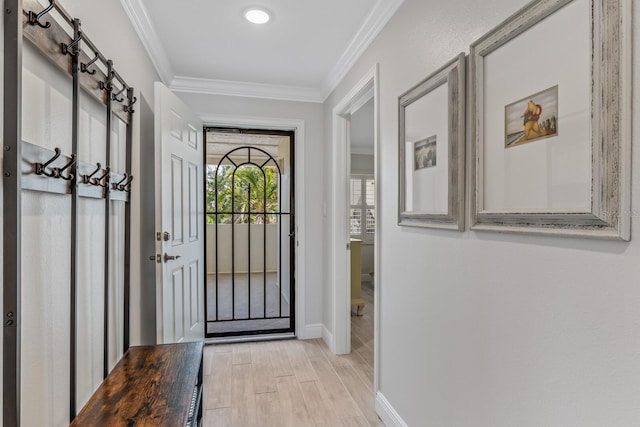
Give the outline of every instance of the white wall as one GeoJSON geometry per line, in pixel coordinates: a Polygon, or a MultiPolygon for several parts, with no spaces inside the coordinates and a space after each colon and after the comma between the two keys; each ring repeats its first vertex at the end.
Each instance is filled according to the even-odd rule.
{"type": "Polygon", "coordinates": [[[374,174],[374,155],[362,154],[351,154],[351,174],[374,174]]]}
{"type": "MultiPolygon", "coordinates": [[[[468,51],[468,45],[525,4],[527,0],[496,0],[479,2],[472,0],[407,0],[324,105],[326,145],[325,158],[331,159],[332,109],[376,62],[380,68],[380,167],[378,215],[382,264],[376,268],[380,278],[380,391],[409,426],[631,426],[640,424],[640,309],[639,269],[640,235],[635,227],[631,243],[472,232],[461,233],[400,227],[396,224],[398,134],[397,97],[461,51],[468,51]]],[[[634,136],[640,132],[640,96],[634,95],[634,136]]],[[[634,67],[638,69],[640,38],[634,31],[634,67]]],[[[634,171],[634,199],[640,198],[640,179],[634,171]]],[[[634,150],[633,171],[640,170],[640,150],[634,150]]],[[[640,90],[640,75],[634,72],[634,94],[640,90]]],[[[325,301],[332,301],[330,284],[325,285],[325,301]]],[[[325,201],[331,201],[331,186],[326,186],[325,201]]],[[[640,8],[634,8],[634,21],[640,22],[640,8]]],[[[325,310],[325,325],[331,328],[329,311],[325,310]]],[[[333,249],[326,247],[325,260],[333,249]]]]}
{"type": "MultiPolygon", "coordinates": [[[[350,143],[351,153],[374,155],[374,113],[374,100],[373,98],[368,101],[351,115],[350,130],[350,143]]],[[[373,165],[370,166],[373,170],[373,165]]]]}
{"type": "MultiPolygon", "coordinates": [[[[139,100],[142,93],[152,109],[154,104],[154,95],[153,82],[160,80],[153,65],[119,1],[81,0],[63,0],[62,6],[73,16],[81,20],[83,29],[105,56],[113,60],[115,67],[129,85],[133,86],[139,100]]],[[[135,308],[143,303],[140,298],[140,244],[136,230],[140,229],[140,199],[139,195],[140,181],[135,179],[132,182],[132,205],[131,219],[132,223],[131,272],[131,345],[140,344],[140,311],[135,308]]],[[[133,114],[132,176],[140,176],[140,114],[133,114]]]]}
{"type": "MultiPolygon", "coordinates": [[[[298,199],[297,204],[302,203],[304,210],[304,229],[297,229],[297,237],[300,246],[296,250],[304,250],[307,263],[303,266],[296,266],[297,290],[304,286],[304,295],[305,317],[303,324],[297,327],[299,335],[306,338],[319,336],[318,325],[322,323],[322,308],[324,277],[322,258],[324,254],[323,243],[323,235],[324,225],[322,197],[323,191],[324,158],[323,145],[323,113],[321,104],[211,95],[186,93],[179,93],[179,95],[190,108],[210,124],[213,118],[221,120],[225,118],[233,119],[246,118],[246,123],[254,123],[263,119],[278,121],[299,120],[304,121],[304,183],[296,182],[298,199]]],[[[300,141],[296,141],[296,147],[300,152],[300,141]]],[[[301,219],[298,211],[299,224],[301,219]]]]}
{"type": "MultiPolygon", "coordinates": [[[[31,192],[23,192],[23,299],[22,370],[23,404],[38,411],[24,410],[22,414],[24,426],[68,426],[69,382],[69,251],[70,201],[69,197],[31,192]]],[[[99,232],[104,226],[104,203],[82,198],[79,206],[80,250],[79,255],[78,324],[78,410],[102,379],[102,280],[104,269],[103,237],[99,232]]],[[[119,2],[91,0],[64,0],[63,5],[68,12],[82,21],[83,29],[106,56],[114,60],[115,66],[128,83],[143,93],[148,100],[153,100],[153,83],[157,76],[148,57],[119,2]]],[[[32,55],[26,53],[24,62],[31,74],[25,74],[23,136],[31,142],[47,147],[60,146],[67,154],[70,150],[71,106],[71,78],[58,78],[38,54],[32,55]]],[[[99,107],[90,105],[85,98],[81,119],[82,161],[101,161],[105,129],[100,130],[99,107]]],[[[139,288],[139,241],[133,232],[132,255],[131,344],[139,343],[139,288]]],[[[122,349],[122,308],[111,316],[111,343],[110,362],[114,363],[122,349]]],[[[113,264],[111,298],[122,302],[123,265],[121,261],[113,264]]],[[[139,168],[138,119],[134,114],[133,136],[133,175],[137,176],[139,168]]],[[[137,184],[134,179],[132,194],[132,229],[137,229],[140,223],[137,184]]],[[[111,217],[113,233],[123,232],[122,207],[114,207],[111,217]]],[[[122,254],[121,240],[112,247],[113,255],[122,254]]],[[[115,127],[116,142],[123,136],[115,127]]],[[[31,48],[25,41],[25,50],[31,48]]]]}

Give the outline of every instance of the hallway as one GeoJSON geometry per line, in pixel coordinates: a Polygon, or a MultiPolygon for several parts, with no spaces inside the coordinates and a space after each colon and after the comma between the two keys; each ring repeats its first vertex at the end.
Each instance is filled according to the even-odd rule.
{"type": "Polygon", "coordinates": [[[206,346],[204,352],[204,425],[212,427],[328,426],[384,426],[374,411],[373,384],[373,288],[363,285],[363,296],[366,304],[363,317],[352,317],[352,353],[344,356],[334,356],[321,339],[302,341],[295,340],[215,345],[206,346]]]}

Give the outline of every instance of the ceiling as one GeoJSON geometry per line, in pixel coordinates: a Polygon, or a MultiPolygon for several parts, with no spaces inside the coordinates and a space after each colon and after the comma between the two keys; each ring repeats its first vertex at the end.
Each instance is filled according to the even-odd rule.
{"type": "Polygon", "coordinates": [[[357,59],[405,0],[183,0],[120,0],[149,54],[162,80],[175,91],[218,94],[313,102],[323,102],[357,59]],[[256,25],[245,21],[241,13],[250,6],[259,6],[272,12],[273,19],[265,25],[256,25]]]}

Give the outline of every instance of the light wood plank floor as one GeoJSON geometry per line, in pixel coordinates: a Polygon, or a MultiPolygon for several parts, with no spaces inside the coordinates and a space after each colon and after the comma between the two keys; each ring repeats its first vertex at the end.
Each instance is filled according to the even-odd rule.
{"type": "Polygon", "coordinates": [[[303,341],[295,340],[213,345],[206,346],[204,352],[204,426],[209,427],[293,427],[384,426],[374,411],[373,377],[373,288],[365,285],[362,290],[366,305],[363,317],[352,316],[352,353],[344,356],[334,356],[321,339],[303,341]]]}

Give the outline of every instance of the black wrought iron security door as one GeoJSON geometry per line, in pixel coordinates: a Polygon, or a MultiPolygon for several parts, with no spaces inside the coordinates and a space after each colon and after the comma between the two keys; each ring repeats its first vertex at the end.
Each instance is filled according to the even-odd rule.
{"type": "Polygon", "coordinates": [[[216,129],[207,132],[207,225],[207,280],[206,293],[207,337],[267,334],[295,332],[294,243],[295,239],[294,202],[293,132],[234,131],[216,129]]]}

